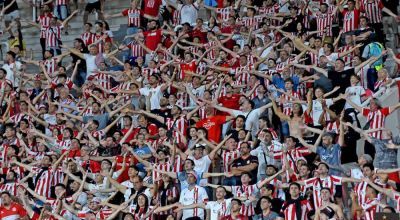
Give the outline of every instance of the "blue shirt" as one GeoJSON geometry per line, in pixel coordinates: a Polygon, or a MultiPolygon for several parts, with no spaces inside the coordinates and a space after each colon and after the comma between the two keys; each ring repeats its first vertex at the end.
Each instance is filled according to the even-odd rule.
{"type": "MultiPolygon", "coordinates": [[[[278,88],[285,90],[285,81],[282,77],[277,74],[274,74],[272,77],[272,83],[278,88]]],[[[297,86],[298,86],[300,82],[300,78],[296,75],[289,78],[293,81],[293,90],[296,91],[297,91],[297,86]]]]}
{"type": "MultiPolygon", "coordinates": [[[[316,150],[316,153],[320,156],[321,160],[329,165],[335,165],[337,166],[341,164],[340,160],[341,156],[341,149],[340,145],[336,144],[333,144],[332,146],[328,148],[329,147],[318,146],[316,150]]],[[[332,169],[329,170],[329,175],[340,175],[340,171],[332,169]]]]}
{"type": "MultiPolygon", "coordinates": [[[[135,148],[134,151],[138,156],[148,155],[151,154],[150,148],[146,145],[145,146],[138,148],[140,147],[135,148]]],[[[139,171],[144,172],[145,172],[144,166],[145,167],[142,163],[138,163],[137,166],[139,170],[139,171]]]]}
{"type": "MultiPolygon", "coordinates": [[[[184,189],[188,188],[187,178],[187,174],[186,171],[181,171],[183,172],[178,172],[177,175],[178,179],[180,182],[181,188],[181,192],[184,189]]],[[[198,177],[197,181],[196,179],[196,184],[199,185],[199,183],[202,178],[202,173],[200,173],[196,172],[196,173],[198,177]]],[[[193,172],[195,172],[194,170],[193,172]]]]}

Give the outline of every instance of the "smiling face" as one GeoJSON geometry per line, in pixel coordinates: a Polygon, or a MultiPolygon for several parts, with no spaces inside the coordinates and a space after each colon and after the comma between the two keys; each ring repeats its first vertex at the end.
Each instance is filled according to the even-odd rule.
{"type": "Polygon", "coordinates": [[[137,203],[139,207],[145,207],[147,200],[147,198],[143,195],[142,194],[138,196],[137,203]]]}

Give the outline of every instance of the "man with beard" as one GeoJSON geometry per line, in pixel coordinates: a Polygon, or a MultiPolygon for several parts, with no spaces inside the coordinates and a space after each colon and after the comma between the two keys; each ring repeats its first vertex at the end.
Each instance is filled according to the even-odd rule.
{"type": "Polygon", "coordinates": [[[23,207],[23,206],[18,203],[14,202],[13,201],[9,192],[2,192],[1,195],[1,201],[2,205],[0,207],[0,219],[6,219],[15,220],[13,219],[27,220],[29,219],[26,211],[23,207]]]}

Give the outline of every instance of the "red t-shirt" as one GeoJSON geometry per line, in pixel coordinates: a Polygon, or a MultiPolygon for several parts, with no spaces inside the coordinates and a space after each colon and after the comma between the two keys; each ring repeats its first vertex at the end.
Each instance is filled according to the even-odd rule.
{"type": "Polygon", "coordinates": [[[161,4],[162,4],[162,0],[145,0],[144,13],[145,14],[149,15],[153,17],[157,17],[159,13],[159,9],[161,4]]]}
{"type": "Polygon", "coordinates": [[[154,51],[157,47],[158,44],[162,42],[162,30],[160,29],[153,31],[147,31],[143,33],[143,34],[145,38],[146,39],[145,44],[150,50],[154,51]]]}
{"type": "Polygon", "coordinates": [[[101,166],[99,162],[91,160],[87,161],[84,161],[81,165],[87,172],[90,169],[91,172],[94,173],[100,172],[101,168],[101,166]]]}
{"type": "MultiPolygon", "coordinates": [[[[126,140],[125,142],[129,143],[130,141],[134,139],[136,131],[135,133],[135,130],[133,130],[126,140]]],[[[121,129],[122,134],[125,135],[126,135],[126,134],[129,130],[129,128],[125,128],[121,129]]]]}
{"type": "Polygon", "coordinates": [[[240,106],[239,104],[239,100],[241,96],[240,94],[234,94],[230,97],[226,96],[221,96],[223,97],[218,98],[218,102],[222,104],[223,106],[224,107],[232,109],[234,109],[238,110],[240,106]]]}
{"type": "MultiPolygon", "coordinates": [[[[158,128],[155,124],[151,123],[150,122],[147,126],[148,133],[153,136],[158,134],[158,128]]],[[[128,142],[134,138],[139,132],[142,127],[137,127],[139,128],[134,129],[132,133],[129,137],[130,139],[132,135],[133,137],[133,138],[129,140],[126,140],[126,142],[128,142]]],[[[129,129],[125,129],[121,130],[121,132],[125,135],[128,130],[129,129]],[[125,130],[127,131],[124,131],[125,130]]]]}
{"type": "Polygon", "coordinates": [[[20,219],[26,216],[27,215],[27,211],[23,208],[23,206],[17,203],[13,202],[12,202],[9,209],[3,206],[0,207],[0,219],[15,220],[20,219]]]}
{"type": "Polygon", "coordinates": [[[197,69],[196,61],[192,60],[192,61],[188,63],[184,62],[180,64],[181,73],[180,78],[181,79],[185,79],[187,70],[189,72],[195,73],[197,69]]]}
{"type": "Polygon", "coordinates": [[[196,125],[197,128],[204,127],[208,132],[208,136],[209,140],[219,143],[221,136],[221,125],[225,123],[226,121],[226,116],[211,116],[213,117],[206,118],[197,122],[196,125]]]}

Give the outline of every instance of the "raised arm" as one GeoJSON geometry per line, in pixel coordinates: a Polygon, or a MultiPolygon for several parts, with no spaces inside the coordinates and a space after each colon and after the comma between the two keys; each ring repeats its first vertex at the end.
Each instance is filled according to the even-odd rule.
{"type": "Polygon", "coordinates": [[[357,132],[362,136],[370,143],[372,142],[372,140],[370,136],[369,137],[368,133],[363,130],[362,129],[355,126],[348,122],[346,123],[345,124],[345,125],[350,126],[352,129],[353,127],[353,130],[357,132]]]}
{"type": "MultiPolygon", "coordinates": [[[[263,180],[258,182],[257,184],[257,188],[261,188],[261,187],[275,179],[276,177],[286,171],[286,169],[283,169],[273,175],[263,180]]],[[[286,157],[285,155],[284,157],[286,157]]]]}
{"type": "Polygon", "coordinates": [[[380,57],[386,53],[386,51],[382,51],[382,52],[379,56],[375,57],[373,56],[368,59],[360,64],[354,68],[355,73],[358,73],[362,67],[363,67],[368,64],[372,63],[378,60],[379,58],[380,60],[380,57]]]}
{"type": "Polygon", "coordinates": [[[109,178],[107,178],[114,187],[119,191],[124,194],[125,194],[125,193],[128,188],[121,184],[117,181],[113,179],[109,174],[108,177],[109,178]]]}
{"type": "Polygon", "coordinates": [[[80,11],[78,10],[76,10],[72,12],[70,16],[65,19],[62,23],[62,26],[66,27],[67,26],[69,21],[80,11]]]}
{"type": "Polygon", "coordinates": [[[289,121],[290,119],[290,117],[282,113],[282,112],[278,107],[273,97],[272,96],[271,94],[270,97],[269,95],[272,105],[273,109],[276,115],[282,120],[289,121]]]}
{"type": "Polygon", "coordinates": [[[368,184],[374,188],[379,192],[384,194],[393,199],[394,199],[395,195],[395,194],[394,190],[390,189],[385,189],[379,186],[372,181],[368,178],[363,178],[363,181],[367,182],[368,184]]]}
{"type": "Polygon", "coordinates": [[[139,110],[139,113],[142,114],[143,114],[151,118],[155,119],[160,122],[163,123],[165,123],[165,121],[164,117],[148,112],[147,111],[139,110]]]}
{"type": "Polygon", "coordinates": [[[234,110],[229,108],[223,107],[221,106],[216,104],[212,104],[211,106],[220,111],[227,112],[229,114],[234,116],[235,115],[233,111],[234,110]]]}
{"type": "Polygon", "coordinates": [[[231,186],[219,185],[207,183],[207,187],[208,186],[215,189],[219,187],[221,187],[225,188],[226,191],[231,192],[232,192],[232,187],[231,186]]]}
{"type": "Polygon", "coordinates": [[[222,141],[210,152],[208,156],[209,156],[210,160],[213,160],[217,152],[224,144],[231,136],[233,134],[230,134],[224,138],[223,141],[222,141]]]}
{"type": "Polygon", "coordinates": [[[84,59],[84,54],[82,53],[78,50],[74,48],[70,48],[62,45],[59,46],[66,49],[69,51],[82,59],[84,59]]]}
{"type": "Polygon", "coordinates": [[[349,104],[359,112],[362,113],[363,109],[363,108],[354,103],[349,97],[347,97],[345,98],[347,103],[349,104]]]}

